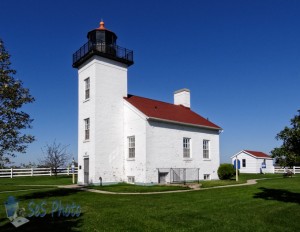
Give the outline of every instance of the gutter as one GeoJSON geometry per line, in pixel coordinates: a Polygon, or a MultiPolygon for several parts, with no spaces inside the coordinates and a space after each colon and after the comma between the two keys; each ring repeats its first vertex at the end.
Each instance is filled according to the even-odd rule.
{"type": "Polygon", "coordinates": [[[147,120],[159,121],[164,122],[175,124],[178,124],[188,126],[197,127],[206,129],[210,129],[219,131],[219,133],[222,133],[223,131],[223,129],[221,128],[206,126],[196,124],[186,123],[175,121],[164,119],[152,117],[147,117],[147,120]]]}

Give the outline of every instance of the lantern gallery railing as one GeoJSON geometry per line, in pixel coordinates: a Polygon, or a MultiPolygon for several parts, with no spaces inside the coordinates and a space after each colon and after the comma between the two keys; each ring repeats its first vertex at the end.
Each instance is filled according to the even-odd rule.
{"type": "Polygon", "coordinates": [[[89,41],[85,44],[73,54],[73,67],[77,67],[81,65],[83,62],[89,58],[94,55],[98,55],[111,59],[124,63],[128,65],[132,65],[133,63],[133,51],[119,46],[110,44],[106,44],[100,41],[96,43],[91,43],[93,42],[89,41]]]}

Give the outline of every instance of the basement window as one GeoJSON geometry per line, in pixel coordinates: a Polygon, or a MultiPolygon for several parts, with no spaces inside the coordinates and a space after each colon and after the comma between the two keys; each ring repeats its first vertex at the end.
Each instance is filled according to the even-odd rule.
{"type": "Polygon", "coordinates": [[[135,177],[133,176],[128,176],[128,183],[134,184],[135,182],[135,177]]]}
{"type": "Polygon", "coordinates": [[[210,179],[210,174],[204,174],[204,180],[210,180],[211,178],[210,179]]]}

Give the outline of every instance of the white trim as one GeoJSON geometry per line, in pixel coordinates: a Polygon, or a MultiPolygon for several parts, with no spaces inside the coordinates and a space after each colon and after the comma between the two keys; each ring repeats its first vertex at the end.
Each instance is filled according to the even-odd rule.
{"type": "Polygon", "coordinates": [[[152,117],[147,117],[147,120],[151,120],[158,121],[166,122],[176,124],[188,126],[198,127],[206,129],[210,129],[218,131],[222,131],[222,128],[218,128],[214,127],[206,126],[194,124],[181,122],[170,120],[158,118],[152,117]]]}

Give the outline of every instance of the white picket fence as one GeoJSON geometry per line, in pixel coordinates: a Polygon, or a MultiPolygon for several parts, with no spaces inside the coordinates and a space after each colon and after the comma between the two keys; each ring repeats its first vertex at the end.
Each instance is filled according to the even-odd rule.
{"type": "MultiPolygon", "coordinates": [[[[54,171],[50,168],[11,168],[9,169],[0,169],[0,178],[5,177],[11,178],[16,177],[36,176],[50,176],[54,175],[54,171]]],[[[66,168],[58,168],[57,171],[57,175],[71,175],[72,173],[72,169],[68,167],[66,168]]],[[[77,174],[78,170],[78,169],[76,166],[74,169],[74,174],[77,174]]]]}
{"type": "Polygon", "coordinates": [[[299,174],[300,172],[300,167],[298,166],[293,166],[292,168],[282,167],[274,167],[274,173],[283,173],[281,174],[288,172],[286,171],[290,171],[294,173],[295,174],[299,174]]]}

